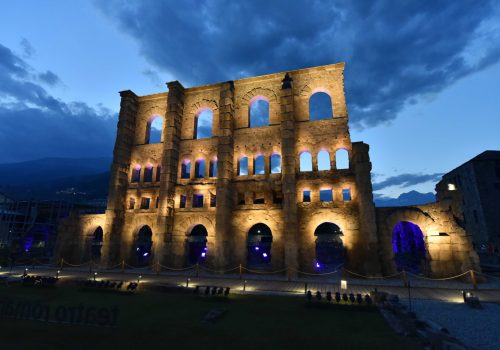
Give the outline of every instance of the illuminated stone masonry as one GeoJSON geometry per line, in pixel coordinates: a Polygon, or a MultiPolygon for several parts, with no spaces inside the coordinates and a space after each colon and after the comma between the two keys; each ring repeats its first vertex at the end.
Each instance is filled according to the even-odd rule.
{"type": "Polygon", "coordinates": [[[456,222],[446,202],[414,207],[375,209],[373,202],[368,145],[350,140],[343,82],[344,63],[297,70],[184,89],[178,81],[168,83],[168,92],[141,97],[128,90],[120,93],[122,99],[112,166],[106,214],[73,216],[61,224],[57,255],[76,264],[92,259],[110,267],[123,261],[133,266],[161,265],[178,268],[199,264],[212,268],[231,268],[241,264],[249,268],[268,270],[290,269],[318,273],[331,271],[341,266],[364,275],[387,275],[403,269],[434,276],[453,275],[477,266],[477,258],[464,231],[456,222]]]}

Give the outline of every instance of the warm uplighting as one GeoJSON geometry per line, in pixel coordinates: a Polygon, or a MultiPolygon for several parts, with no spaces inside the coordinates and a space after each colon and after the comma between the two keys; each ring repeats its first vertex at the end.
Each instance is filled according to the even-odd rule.
{"type": "Polygon", "coordinates": [[[347,281],[345,280],[341,280],[341,288],[342,290],[346,290],[347,288],[347,281]]]}

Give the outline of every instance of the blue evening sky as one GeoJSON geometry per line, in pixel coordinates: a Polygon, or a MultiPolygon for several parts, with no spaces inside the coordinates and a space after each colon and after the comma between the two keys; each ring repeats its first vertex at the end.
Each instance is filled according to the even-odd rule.
{"type": "Polygon", "coordinates": [[[393,197],[413,189],[423,192],[431,191],[441,175],[487,149],[500,149],[500,4],[495,1],[396,2],[383,0],[375,2],[359,1],[181,1],[25,1],[4,3],[0,16],[0,163],[12,162],[49,157],[81,157],[112,156],[119,100],[118,91],[130,89],[140,95],[165,91],[167,81],[178,80],[186,87],[250,76],[346,61],[345,84],[352,140],[369,143],[375,193],[393,197]]]}

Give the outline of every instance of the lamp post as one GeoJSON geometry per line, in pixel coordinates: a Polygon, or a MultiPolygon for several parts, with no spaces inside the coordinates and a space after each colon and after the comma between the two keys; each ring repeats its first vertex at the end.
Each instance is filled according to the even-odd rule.
{"type": "Polygon", "coordinates": [[[59,279],[60,270],[57,270],[56,273],[56,279],[59,279]]]}
{"type": "Polygon", "coordinates": [[[139,275],[137,279],[137,284],[139,284],[142,277],[142,275],[139,275]]]}
{"type": "Polygon", "coordinates": [[[94,272],[93,277],[94,281],[96,281],[96,277],[98,273],[96,272],[94,272]]]}

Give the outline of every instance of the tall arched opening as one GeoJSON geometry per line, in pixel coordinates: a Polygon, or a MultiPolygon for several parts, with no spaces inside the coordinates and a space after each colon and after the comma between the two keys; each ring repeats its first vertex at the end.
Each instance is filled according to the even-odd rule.
{"type": "Polygon", "coordinates": [[[98,226],[94,231],[92,236],[91,247],[91,256],[92,260],[100,260],[102,252],[103,238],[103,230],[101,226],[98,226]]]}
{"type": "Polygon", "coordinates": [[[152,241],[152,230],[148,225],[144,225],[138,231],[136,240],[135,245],[135,251],[136,263],[140,266],[145,266],[149,264],[151,260],[153,242],[152,241]]]}
{"type": "Polygon", "coordinates": [[[258,223],[251,227],[248,233],[247,246],[247,261],[248,265],[257,266],[265,266],[270,265],[272,257],[271,255],[272,241],[272,233],[270,228],[266,225],[262,223],[258,223]]]}
{"type": "Polygon", "coordinates": [[[317,227],[314,233],[316,238],[315,245],[316,261],[314,262],[316,270],[333,270],[343,265],[345,261],[345,250],[342,239],[343,234],[339,226],[330,222],[324,222],[317,227]]]}
{"type": "Polygon", "coordinates": [[[405,270],[416,274],[420,273],[425,265],[426,251],[424,237],[422,231],[418,225],[408,221],[402,221],[394,226],[392,237],[392,243],[394,255],[394,261],[398,271],[405,270]]]}
{"type": "Polygon", "coordinates": [[[204,225],[199,224],[193,227],[187,239],[187,261],[189,265],[199,264],[205,262],[207,258],[208,251],[207,250],[207,240],[208,232],[204,225]]]}

